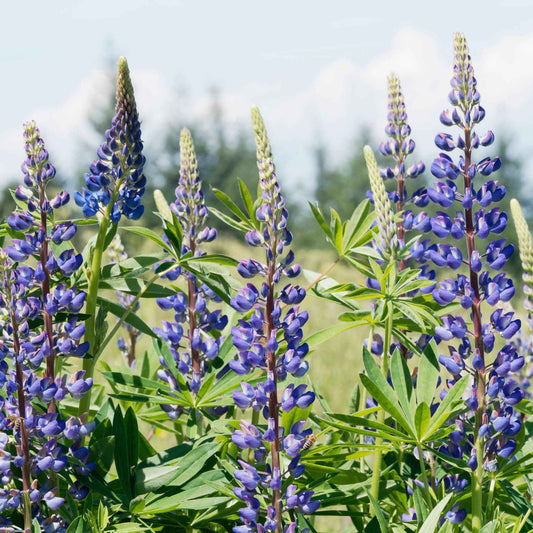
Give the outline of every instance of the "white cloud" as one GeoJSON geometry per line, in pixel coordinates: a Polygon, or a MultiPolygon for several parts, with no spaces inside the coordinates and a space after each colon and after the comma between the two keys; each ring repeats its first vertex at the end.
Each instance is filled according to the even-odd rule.
{"type": "MultiPolygon", "coordinates": [[[[230,125],[249,125],[249,109],[252,104],[259,105],[268,126],[279,168],[294,186],[310,188],[313,167],[310,149],[316,145],[317,139],[326,142],[334,158],[342,157],[359,126],[368,123],[376,133],[383,131],[386,118],[386,77],[391,72],[397,73],[401,80],[414,137],[420,148],[419,155],[434,154],[433,137],[440,128],[438,118],[440,112],[447,104],[452,61],[451,46],[446,54],[432,35],[406,27],[395,34],[387,51],[360,64],[346,54],[326,64],[311,80],[287,83],[282,79],[253,80],[236,90],[220,92],[220,101],[230,125]]],[[[491,46],[481,50],[473,60],[484,104],[488,112],[487,125],[503,122],[507,125],[514,124],[518,134],[527,133],[531,119],[530,95],[533,91],[533,79],[529,71],[530,59],[533,54],[533,35],[518,37],[502,37],[491,46]]],[[[104,90],[107,74],[103,71],[93,71],[80,84],[70,97],[58,107],[38,110],[33,116],[37,119],[49,148],[59,166],[72,164],[75,160],[77,139],[82,135],[91,106],[108,95],[104,90]]],[[[208,116],[212,102],[207,90],[202,94],[187,97],[185,109],[178,107],[184,103],[177,98],[178,90],[165,74],[154,70],[137,70],[132,73],[146,143],[157,147],[161,141],[159,131],[177,116],[186,121],[191,118],[208,116]]],[[[0,133],[0,181],[15,175],[23,157],[20,131],[11,126],[0,133]]]]}

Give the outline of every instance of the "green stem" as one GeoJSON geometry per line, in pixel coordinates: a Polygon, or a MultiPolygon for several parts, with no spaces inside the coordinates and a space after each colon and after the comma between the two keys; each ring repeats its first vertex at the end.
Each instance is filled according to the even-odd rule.
{"type": "Polygon", "coordinates": [[[417,448],[420,468],[421,470],[422,480],[424,484],[424,497],[430,509],[432,508],[432,503],[430,493],[432,492],[432,488],[429,482],[426,470],[423,452],[421,445],[417,443],[417,448]]]}
{"type": "MultiPolygon", "coordinates": [[[[487,509],[492,512],[492,517],[491,515],[490,519],[494,519],[494,513],[492,507],[492,505],[494,494],[495,485],[496,481],[495,477],[491,477],[490,481],[489,492],[487,501],[486,505],[486,509],[487,509]]],[[[489,517],[490,516],[486,516],[486,519],[489,519],[489,517]]]]}
{"type": "MultiPolygon", "coordinates": [[[[85,341],[89,342],[89,350],[93,357],[84,359],[83,364],[83,369],[85,373],[84,379],[92,378],[94,373],[94,368],[98,359],[97,355],[96,342],[97,334],[95,330],[96,322],[96,313],[98,289],[101,272],[101,266],[106,234],[110,223],[110,211],[114,202],[110,201],[100,225],[94,250],[92,255],[90,273],[85,312],[89,315],[86,324],[85,341]]],[[[91,394],[92,388],[80,399],[79,412],[80,415],[90,410],[91,394]]]]}
{"type": "Polygon", "coordinates": [[[308,291],[321,281],[335,266],[340,260],[341,258],[339,257],[329,265],[322,273],[305,288],[306,292],[308,291]]]}
{"type": "Polygon", "coordinates": [[[24,533],[31,533],[32,529],[31,501],[30,500],[29,490],[25,490],[23,493],[24,511],[24,533]]]}
{"type": "Polygon", "coordinates": [[[477,460],[478,466],[472,476],[472,533],[478,533],[483,525],[483,496],[482,489],[484,473],[483,466],[483,445],[482,438],[476,435],[476,441],[475,441],[477,460]]]}
{"type": "MultiPolygon", "coordinates": [[[[393,315],[392,309],[388,305],[388,313],[385,328],[382,364],[382,373],[386,380],[388,378],[389,360],[389,353],[392,337],[393,315]]],[[[378,437],[376,440],[376,446],[377,448],[373,467],[373,471],[371,491],[372,496],[379,502],[379,486],[381,474],[382,453],[381,446],[383,439],[378,437]]],[[[384,424],[385,414],[382,408],[378,413],[377,421],[381,424],[384,424]]],[[[374,514],[373,510],[370,511],[374,514]]]]}
{"type": "MultiPolygon", "coordinates": [[[[358,409],[361,411],[366,408],[366,395],[362,386],[360,390],[361,391],[360,396],[358,409]]],[[[368,338],[368,348],[370,352],[374,335],[375,328],[375,324],[373,322],[370,327],[368,338]]],[[[365,458],[361,456],[360,463],[360,467],[361,473],[365,473],[365,458]]],[[[359,435],[359,441],[361,445],[365,445],[365,439],[364,435],[359,435]]]]}

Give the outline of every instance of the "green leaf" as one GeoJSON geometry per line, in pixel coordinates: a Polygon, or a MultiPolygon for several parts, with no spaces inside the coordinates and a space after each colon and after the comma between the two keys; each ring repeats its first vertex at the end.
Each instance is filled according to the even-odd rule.
{"type": "Polygon", "coordinates": [[[321,344],[333,338],[337,335],[355,327],[355,324],[336,324],[336,325],[325,328],[316,332],[312,334],[303,341],[309,345],[309,349],[312,350],[319,346],[321,344]]]}
{"type": "Polygon", "coordinates": [[[151,230],[147,228],[140,226],[122,226],[121,229],[125,230],[140,236],[147,238],[151,240],[166,250],[171,251],[168,244],[164,242],[162,238],[158,234],[151,230]]]}
{"type": "Polygon", "coordinates": [[[158,466],[144,466],[141,464],[135,471],[135,486],[137,494],[143,494],[147,492],[153,492],[164,486],[181,486],[198,474],[203,468],[208,459],[216,453],[220,445],[218,442],[208,442],[194,447],[184,455],[176,459],[171,460],[166,464],[162,464],[158,466]]]}
{"type": "Polygon", "coordinates": [[[103,505],[102,501],[100,501],[99,504],[97,512],[97,523],[100,531],[104,531],[106,528],[108,524],[108,511],[107,507],[103,505]]]}
{"type": "Polygon", "coordinates": [[[240,195],[242,199],[248,214],[250,220],[256,220],[255,212],[254,203],[248,188],[244,182],[240,179],[238,179],[238,183],[240,195]]]}
{"type": "Polygon", "coordinates": [[[438,526],[440,517],[451,498],[453,494],[449,494],[444,498],[436,505],[422,525],[418,533],[435,533],[438,526]]]}
{"type": "Polygon", "coordinates": [[[480,529],[479,533],[500,533],[501,530],[502,532],[501,525],[502,527],[500,520],[496,519],[497,520],[493,520],[486,524],[480,529]]]}
{"type": "Polygon", "coordinates": [[[147,531],[154,531],[148,526],[143,526],[135,522],[122,522],[122,523],[114,525],[107,529],[105,533],[135,533],[147,531]]]}
{"type": "Polygon", "coordinates": [[[31,528],[31,533],[41,533],[41,530],[40,525],[37,519],[36,518],[32,521],[31,528]]]}
{"type": "Polygon", "coordinates": [[[201,262],[212,263],[216,264],[236,267],[240,262],[234,259],[229,256],[221,254],[208,254],[210,255],[205,255],[194,257],[192,260],[195,262],[201,262]]]}
{"type": "Polygon", "coordinates": [[[468,383],[469,376],[465,375],[451,388],[444,399],[440,404],[437,410],[432,417],[429,427],[423,437],[424,441],[428,441],[432,434],[442,427],[445,422],[454,415],[460,406],[464,408],[464,401],[461,399],[468,383]]]}
{"type": "Polygon", "coordinates": [[[121,372],[106,371],[101,373],[106,379],[112,383],[143,389],[158,390],[162,389],[171,392],[170,388],[166,386],[163,382],[159,382],[148,378],[129,373],[121,372]]]}
{"type": "Polygon", "coordinates": [[[378,521],[381,531],[381,533],[388,533],[389,531],[388,525],[382,510],[378,503],[374,497],[370,492],[367,487],[364,487],[365,492],[366,492],[371,504],[374,511],[375,516],[378,521]]]}
{"type": "Polygon", "coordinates": [[[394,389],[390,386],[368,350],[364,346],[363,351],[363,357],[364,365],[368,375],[360,374],[360,378],[363,384],[368,391],[376,400],[381,407],[386,411],[412,436],[414,436],[414,432],[411,425],[399,408],[398,403],[398,397],[394,389]]]}
{"type": "MultiPolygon", "coordinates": [[[[152,337],[158,337],[149,326],[133,311],[130,311],[124,319],[124,322],[131,325],[136,329],[152,337]]],[[[104,305],[111,313],[121,319],[125,312],[125,308],[121,305],[101,296],[97,296],[97,301],[99,305],[104,305]]]]}
{"type": "Polygon", "coordinates": [[[209,207],[209,212],[214,215],[226,224],[234,229],[238,231],[245,232],[249,231],[251,229],[249,225],[238,221],[232,218],[224,213],[213,207],[209,207]]]}
{"type": "MultiPolygon", "coordinates": [[[[147,281],[141,278],[116,278],[101,279],[99,282],[99,289],[111,289],[136,296],[142,289],[144,291],[142,295],[143,298],[156,298],[172,296],[175,294],[175,291],[167,287],[154,283],[148,285],[147,281]]],[[[125,308],[121,307],[124,313],[125,308]]]]}
{"type": "Polygon", "coordinates": [[[437,355],[437,346],[433,338],[422,354],[419,361],[418,368],[417,386],[416,391],[418,402],[421,403],[423,402],[430,406],[437,391],[437,385],[440,374],[440,367],[437,355]]]}
{"type": "MultiPolygon", "coordinates": [[[[366,199],[358,205],[345,225],[342,246],[345,253],[349,252],[355,245],[359,246],[365,244],[366,239],[365,236],[369,231],[374,221],[374,216],[370,202],[366,199]],[[362,238],[364,242],[360,242],[362,238]]],[[[370,239],[373,237],[370,234],[370,239]]]]}
{"type": "Polygon", "coordinates": [[[334,240],[333,235],[321,211],[319,206],[309,202],[310,207],[313,215],[315,219],[331,243],[334,244],[334,240]]]}
{"type": "Polygon", "coordinates": [[[68,528],[66,533],[87,533],[92,530],[82,516],[78,516],[71,522],[68,528]]]}
{"type": "Polygon", "coordinates": [[[420,441],[425,434],[429,425],[431,417],[430,408],[425,402],[421,402],[418,406],[416,410],[414,420],[417,437],[420,441]]]}
{"type": "Polygon", "coordinates": [[[300,409],[302,408],[296,406],[288,412],[283,412],[282,416],[281,425],[284,429],[284,435],[290,435],[290,430],[293,424],[299,421],[307,419],[311,410],[311,406],[305,409],[300,409]]]}
{"type": "Polygon", "coordinates": [[[144,495],[143,495],[133,498],[130,502],[128,508],[129,512],[133,515],[142,513],[144,510],[146,506],[146,500],[144,495]]]}
{"type": "Polygon", "coordinates": [[[228,195],[222,191],[216,188],[211,188],[216,197],[239,219],[244,222],[248,222],[249,218],[246,215],[228,195]]]}
{"type": "Polygon", "coordinates": [[[401,406],[407,418],[409,418],[412,426],[413,415],[411,412],[413,387],[412,386],[412,379],[405,361],[397,348],[393,353],[391,359],[391,366],[390,370],[393,387],[397,394],[401,406]]]}
{"type": "Polygon", "coordinates": [[[114,457],[118,478],[123,491],[128,499],[131,499],[133,495],[131,480],[131,472],[129,460],[129,456],[127,451],[128,447],[128,440],[130,437],[127,432],[122,412],[119,406],[115,411],[113,422],[113,430],[115,438],[115,442],[114,457]]]}
{"type": "Polygon", "coordinates": [[[155,253],[153,254],[147,254],[128,258],[117,263],[113,263],[103,266],[101,273],[101,279],[105,279],[123,275],[126,273],[141,271],[145,271],[154,264],[168,257],[168,255],[164,253],[155,253]]]}
{"type": "Polygon", "coordinates": [[[139,454],[139,449],[138,426],[135,412],[130,406],[126,412],[124,419],[125,429],[128,436],[126,452],[127,452],[128,461],[130,468],[131,468],[137,465],[139,454]]]}

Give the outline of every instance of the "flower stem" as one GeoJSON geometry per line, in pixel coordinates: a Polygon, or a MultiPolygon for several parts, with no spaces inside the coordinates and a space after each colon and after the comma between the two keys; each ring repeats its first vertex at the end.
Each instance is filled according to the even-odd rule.
{"type": "Polygon", "coordinates": [[[305,289],[306,293],[308,291],[320,282],[336,265],[340,260],[341,258],[339,257],[329,265],[319,276],[308,285],[305,289]]]}
{"type": "MultiPolygon", "coordinates": [[[[83,368],[85,371],[85,379],[91,378],[94,373],[94,368],[98,359],[96,341],[97,337],[96,326],[96,313],[98,289],[101,273],[101,266],[106,234],[108,230],[110,222],[110,211],[114,202],[111,201],[101,222],[91,262],[90,274],[85,312],[89,315],[86,324],[85,340],[89,342],[89,350],[93,357],[84,359],[83,364],[83,368]]],[[[80,401],[79,410],[80,415],[90,410],[91,392],[90,388],[80,401]]]]}
{"type": "MultiPolygon", "coordinates": [[[[274,391],[270,393],[268,402],[269,412],[269,417],[274,419],[274,431],[275,437],[271,445],[272,474],[280,469],[279,409],[277,387],[276,354],[268,349],[267,354],[267,360],[268,370],[271,374],[274,382],[274,391]]],[[[269,264],[267,283],[269,290],[266,302],[265,316],[266,334],[267,343],[272,335],[276,332],[273,315],[274,307],[274,276],[276,265],[276,249],[277,243],[275,238],[271,248],[271,257],[269,264]]],[[[281,533],[283,529],[281,510],[281,491],[277,489],[272,491],[272,504],[275,510],[276,524],[276,533],[281,533]]]]}
{"type": "Polygon", "coordinates": [[[20,436],[22,452],[24,462],[22,468],[23,494],[24,510],[24,522],[25,532],[30,532],[32,519],[31,512],[31,503],[29,499],[29,494],[31,483],[30,465],[31,465],[28,435],[25,424],[26,415],[24,385],[24,378],[22,365],[19,361],[20,343],[17,322],[13,310],[10,315],[13,332],[13,345],[15,360],[18,404],[20,436]]]}
{"type": "MultiPolygon", "coordinates": [[[[390,305],[389,304],[385,328],[382,364],[382,373],[386,380],[388,378],[389,360],[389,352],[392,339],[393,313],[390,305]]],[[[372,496],[379,502],[379,486],[381,474],[382,453],[381,446],[383,439],[379,437],[375,439],[377,448],[374,461],[371,491],[372,496]]],[[[378,413],[377,421],[381,424],[384,424],[385,413],[382,408],[378,413]]],[[[370,511],[374,514],[373,510],[370,511]]]]}

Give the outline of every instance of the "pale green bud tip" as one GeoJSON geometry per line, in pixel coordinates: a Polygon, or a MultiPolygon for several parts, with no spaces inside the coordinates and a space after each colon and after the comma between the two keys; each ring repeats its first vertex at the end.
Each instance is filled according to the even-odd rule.
{"type": "Polygon", "coordinates": [[[129,72],[127,60],[124,56],[120,56],[118,60],[118,68],[119,72],[129,72]]]}
{"type": "MultiPolygon", "coordinates": [[[[364,155],[369,174],[374,172],[374,169],[377,169],[377,163],[372,149],[370,146],[366,145],[364,148],[364,155]]],[[[379,170],[378,173],[379,175],[379,170]]]]}
{"type": "Polygon", "coordinates": [[[161,190],[155,189],[153,195],[155,204],[157,209],[159,213],[163,218],[163,219],[167,221],[172,222],[172,213],[168,203],[165,198],[161,190]]]}
{"type": "Polygon", "coordinates": [[[125,57],[121,56],[118,61],[117,91],[117,106],[121,99],[126,100],[133,100],[133,87],[130,76],[130,73],[127,61],[125,57]]]}
{"type": "Polygon", "coordinates": [[[254,129],[258,164],[267,164],[268,161],[272,162],[272,153],[265,125],[263,119],[257,106],[253,106],[251,109],[251,113],[253,128],[254,129]]]}
{"type": "Polygon", "coordinates": [[[516,199],[512,199],[510,204],[513,220],[514,222],[519,244],[519,251],[523,269],[526,274],[533,274],[533,242],[529,228],[522,211],[520,204],[516,199]]]}

